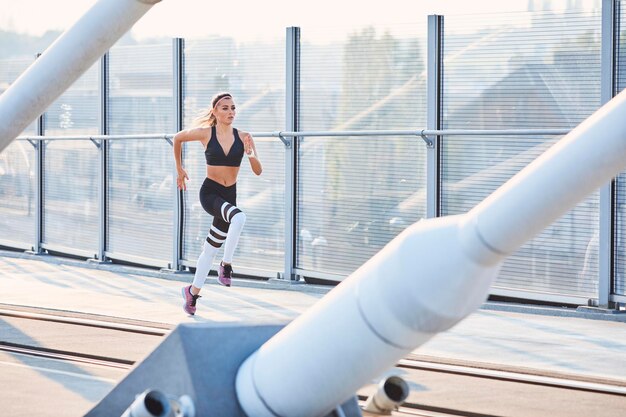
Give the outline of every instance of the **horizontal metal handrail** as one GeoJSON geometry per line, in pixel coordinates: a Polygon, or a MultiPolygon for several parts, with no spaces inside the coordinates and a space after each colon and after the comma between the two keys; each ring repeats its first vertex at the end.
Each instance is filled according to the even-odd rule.
{"type": "Polygon", "coordinates": [[[553,135],[555,136],[568,134],[573,129],[511,129],[489,130],[475,130],[453,129],[443,129],[439,130],[425,130],[421,133],[428,136],[433,135],[448,136],[462,136],[485,135],[517,136],[518,135],[553,135]]]}
{"type": "MultiPolygon", "coordinates": [[[[357,136],[470,136],[522,136],[545,135],[555,136],[568,134],[572,129],[506,129],[484,130],[458,129],[441,129],[437,130],[427,129],[420,130],[367,130],[345,131],[283,131],[261,132],[252,132],[252,135],[258,137],[304,137],[357,136]]],[[[160,134],[115,135],[85,135],[63,136],[21,136],[16,139],[20,140],[128,140],[151,139],[172,139],[175,134],[160,134]]]]}
{"type": "Polygon", "coordinates": [[[154,139],[172,139],[175,134],[138,134],[136,135],[80,135],[58,136],[21,136],[15,139],[17,140],[38,141],[57,140],[131,140],[154,139]]]}
{"type": "Polygon", "coordinates": [[[272,132],[271,136],[301,137],[324,136],[431,136],[476,135],[508,135],[512,136],[521,135],[564,135],[570,132],[572,129],[510,129],[488,130],[479,130],[447,129],[433,130],[424,129],[420,130],[372,130],[350,131],[312,131],[290,132],[272,132]]]}

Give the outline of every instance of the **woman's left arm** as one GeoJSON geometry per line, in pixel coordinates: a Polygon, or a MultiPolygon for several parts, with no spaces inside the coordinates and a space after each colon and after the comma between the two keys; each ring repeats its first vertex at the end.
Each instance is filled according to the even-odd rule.
{"type": "Polygon", "coordinates": [[[258,155],[254,141],[252,137],[249,133],[245,132],[241,132],[244,145],[244,149],[248,157],[252,171],[257,175],[261,175],[262,171],[262,165],[259,159],[258,155]]]}

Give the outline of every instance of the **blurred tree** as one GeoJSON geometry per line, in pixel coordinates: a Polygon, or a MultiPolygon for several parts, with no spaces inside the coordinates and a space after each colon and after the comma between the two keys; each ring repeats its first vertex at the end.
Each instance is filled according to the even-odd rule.
{"type": "MultiPolygon", "coordinates": [[[[389,161],[406,159],[406,155],[412,152],[412,147],[423,146],[414,138],[367,137],[336,137],[328,146],[326,154],[326,197],[329,209],[325,213],[324,227],[330,234],[334,229],[335,239],[329,242],[329,250],[334,250],[334,246],[354,245],[362,249],[363,256],[371,256],[391,239],[385,212],[408,196],[408,192],[398,192],[400,183],[405,184],[403,170],[415,168],[389,164],[389,161]]],[[[424,67],[419,40],[415,38],[398,39],[388,31],[378,35],[374,27],[368,27],[349,35],[344,47],[342,73],[342,87],[339,95],[336,120],[334,128],[338,130],[382,130],[420,128],[416,124],[425,119],[425,114],[419,114],[425,106],[417,104],[425,97],[425,78],[422,73],[424,67]]]]}

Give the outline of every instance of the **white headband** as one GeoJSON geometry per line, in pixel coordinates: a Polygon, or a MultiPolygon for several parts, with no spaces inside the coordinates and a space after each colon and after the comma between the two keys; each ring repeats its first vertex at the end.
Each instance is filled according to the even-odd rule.
{"type": "Polygon", "coordinates": [[[226,98],[231,98],[232,100],[232,96],[230,95],[225,95],[216,102],[213,108],[216,108],[220,101],[226,98]]]}

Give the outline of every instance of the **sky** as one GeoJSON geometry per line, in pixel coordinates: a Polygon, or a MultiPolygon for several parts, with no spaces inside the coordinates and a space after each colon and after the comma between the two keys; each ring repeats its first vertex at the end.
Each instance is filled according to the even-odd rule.
{"type": "MultiPolygon", "coordinates": [[[[600,0],[414,0],[378,0],[374,1],[352,0],[242,0],[223,1],[199,0],[161,0],[132,29],[133,36],[138,39],[157,37],[180,37],[190,39],[212,35],[229,36],[243,40],[274,38],[284,34],[285,28],[291,26],[324,26],[335,27],[348,26],[355,27],[372,24],[404,23],[425,20],[428,14],[454,14],[481,13],[528,10],[529,3],[534,3],[539,11],[542,7],[563,8],[569,4],[592,5],[600,0]]],[[[63,30],[68,28],[98,0],[0,0],[0,29],[39,36],[48,30],[63,30]]]]}

